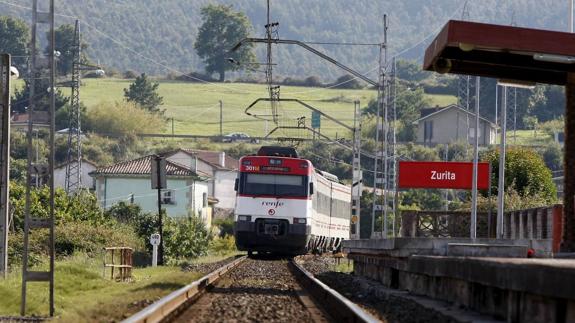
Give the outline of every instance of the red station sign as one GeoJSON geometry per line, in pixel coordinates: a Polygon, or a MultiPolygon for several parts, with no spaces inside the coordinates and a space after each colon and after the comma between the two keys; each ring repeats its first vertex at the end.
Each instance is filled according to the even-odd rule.
{"type": "MultiPolygon", "coordinates": [[[[455,189],[472,189],[473,162],[430,162],[408,161],[399,161],[399,169],[398,188],[432,188],[455,189]]],[[[478,163],[478,170],[477,185],[478,189],[488,189],[490,181],[490,168],[489,163],[478,163]]]]}

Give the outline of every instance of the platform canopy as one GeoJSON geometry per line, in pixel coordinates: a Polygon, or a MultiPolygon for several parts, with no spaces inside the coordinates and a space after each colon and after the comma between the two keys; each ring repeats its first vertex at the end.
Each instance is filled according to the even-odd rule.
{"type": "Polygon", "coordinates": [[[567,84],[567,73],[575,71],[575,34],[560,32],[471,22],[453,21],[448,22],[426,50],[423,69],[443,73],[452,73],[496,78],[502,80],[512,80],[529,83],[544,83],[562,85],[567,84]]]}

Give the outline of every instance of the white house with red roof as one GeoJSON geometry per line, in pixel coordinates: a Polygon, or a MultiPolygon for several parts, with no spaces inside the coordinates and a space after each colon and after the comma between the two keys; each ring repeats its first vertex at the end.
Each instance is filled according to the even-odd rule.
{"type": "MultiPolygon", "coordinates": [[[[157,213],[157,190],[151,188],[151,163],[154,158],[153,154],[136,159],[98,168],[89,174],[95,179],[95,192],[102,207],[107,208],[121,201],[138,204],[143,211],[157,213]]],[[[196,171],[168,159],[166,165],[167,179],[167,189],[162,190],[162,207],[168,216],[175,217],[182,217],[192,214],[202,215],[209,226],[211,214],[208,204],[208,187],[211,176],[200,171],[196,171]]]]}
{"type": "MultiPolygon", "coordinates": [[[[81,187],[92,190],[95,188],[95,184],[94,179],[89,174],[97,169],[97,165],[89,160],[83,159],[82,158],[80,175],[81,177],[81,187]]],[[[67,162],[62,164],[58,165],[54,168],[54,183],[55,187],[60,187],[65,189],[66,179],[66,172],[67,162]]],[[[72,165],[76,165],[76,161],[72,161],[72,165]]]]}
{"type": "Polygon", "coordinates": [[[235,199],[236,195],[234,189],[235,178],[237,178],[239,161],[229,156],[224,152],[189,149],[180,149],[166,154],[168,160],[185,166],[194,171],[208,174],[211,178],[208,185],[209,192],[209,196],[213,197],[218,200],[216,207],[220,209],[225,209],[231,212],[235,206],[235,199]]]}

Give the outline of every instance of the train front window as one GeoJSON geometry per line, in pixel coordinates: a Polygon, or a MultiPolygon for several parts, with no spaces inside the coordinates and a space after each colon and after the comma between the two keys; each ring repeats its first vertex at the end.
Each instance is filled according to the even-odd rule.
{"type": "Polygon", "coordinates": [[[261,174],[243,173],[241,176],[241,180],[242,184],[240,190],[240,194],[253,195],[262,195],[285,196],[307,196],[307,176],[291,175],[261,174]]]}

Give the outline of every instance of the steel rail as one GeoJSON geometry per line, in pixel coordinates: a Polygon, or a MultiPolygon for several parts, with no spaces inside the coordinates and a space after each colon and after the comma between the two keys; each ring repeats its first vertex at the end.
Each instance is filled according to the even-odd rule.
{"type": "Polygon", "coordinates": [[[160,322],[176,313],[181,306],[192,300],[221,277],[246,259],[246,256],[243,256],[223,266],[211,273],[178,290],[173,292],[135,314],[122,322],[127,323],[145,323],[160,322]]]}
{"type": "Polygon", "coordinates": [[[339,293],[316,278],[293,259],[289,262],[294,273],[300,282],[311,294],[314,299],[315,300],[325,306],[331,316],[342,322],[380,322],[380,321],[346,298],[339,293]]]}

